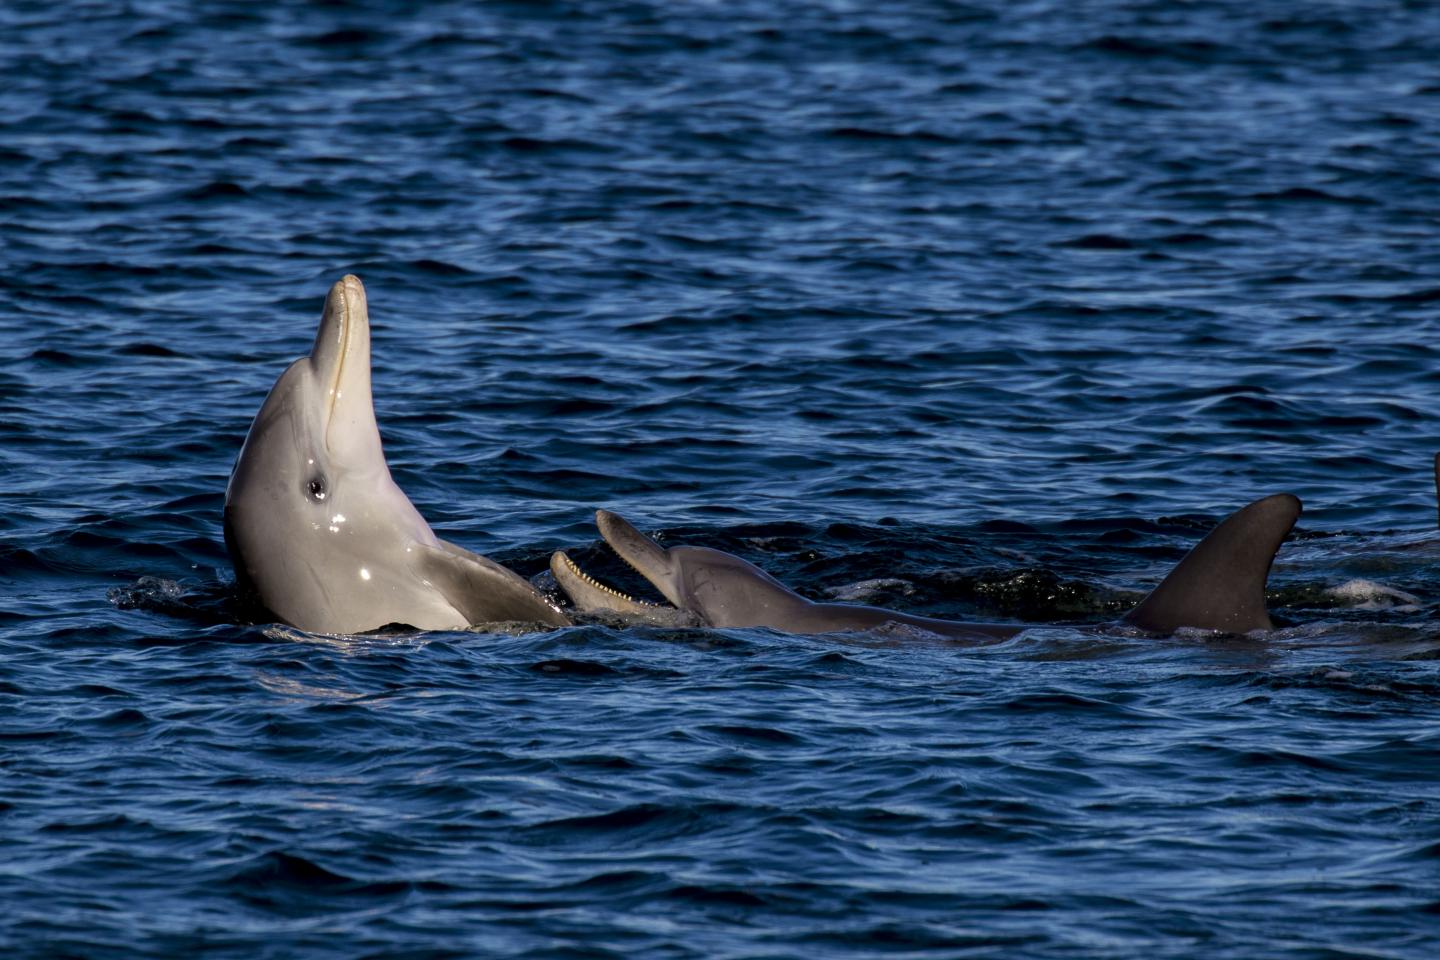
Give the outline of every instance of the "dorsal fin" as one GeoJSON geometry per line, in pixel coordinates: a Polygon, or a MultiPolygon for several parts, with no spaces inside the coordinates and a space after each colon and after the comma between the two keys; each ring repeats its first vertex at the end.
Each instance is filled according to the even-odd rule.
{"type": "Polygon", "coordinates": [[[1277,494],[1257,501],[1232,514],[1203,539],[1138,606],[1123,618],[1124,622],[1150,632],[1167,633],[1186,627],[1241,633],[1273,628],[1264,599],[1266,580],[1275,555],[1301,513],[1301,502],[1291,494],[1277,494]]]}

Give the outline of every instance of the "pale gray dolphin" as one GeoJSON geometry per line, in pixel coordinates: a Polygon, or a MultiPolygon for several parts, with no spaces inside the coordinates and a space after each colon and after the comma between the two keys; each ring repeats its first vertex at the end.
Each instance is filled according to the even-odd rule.
{"type": "MultiPolygon", "coordinates": [[[[1028,628],[1022,624],[970,623],[922,617],[868,606],[810,602],[745,560],[719,550],[690,546],[662,547],[615,513],[600,509],[595,516],[602,537],[622,559],[655,586],[676,609],[702,625],[721,628],[765,627],[800,634],[869,631],[910,627],[943,637],[973,642],[1004,640],[1028,628]]],[[[1273,558],[1298,517],[1302,506],[1297,498],[1282,493],[1257,501],[1231,515],[1197,545],[1122,622],[1151,633],[1171,633],[1183,627],[1238,633],[1274,628],[1265,606],[1264,589],[1273,558]]],[[[551,572],[582,613],[610,612],[652,622],[663,621],[662,606],[639,601],[604,585],[583,572],[563,551],[551,556],[551,572]]]]}
{"type": "Polygon", "coordinates": [[[458,629],[485,622],[520,621],[564,626],[570,621],[526,580],[491,560],[439,539],[393,480],[384,455],[372,405],[369,319],[364,289],[358,277],[348,275],[331,287],[311,353],[291,364],[275,383],[251,426],[229,480],[224,507],[224,533],[239,585],[284,623],[316,633],[357,633],[396,623],[427,630],[458,629]]]}

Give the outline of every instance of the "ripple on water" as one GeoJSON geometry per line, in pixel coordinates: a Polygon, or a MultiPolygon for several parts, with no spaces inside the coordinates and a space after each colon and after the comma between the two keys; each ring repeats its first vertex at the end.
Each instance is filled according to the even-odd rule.
{"type": "Polygon", "coordinates": [[[15,956],[1100,956],[1434,956],[1435,597],[1433,262],[1437,10],[1417,4],[956,4],[659,6],[605,1],[416,8],[398,3],[142,5],[97,1],[79,18],[61,6],[0,5],[0,206],[6,239],[0,285],[0,938],[15,956]],[[616,509],[661,539],[734,551],[815,599],[875,603],[929,616],[1031,623],[1036,629],[983,649],[930,641],[588,624],[562,630],[323,637],[277,626],[236,599],[219,522],[227,473],[259,402],[283,365],[308,350],[326,285],[353,270],[371,291],[376,406],[394,476],[441,534],[538,578],[557,547],[624,591],[655,593],[596,539],[592,510],[616,509]],[[1272,573],[1269,601],[1283,627],[1263,637],[1139,637],[1108,627],[1227,511],[1281,489],[1301,495],[1307,512],[1272,573]]]}

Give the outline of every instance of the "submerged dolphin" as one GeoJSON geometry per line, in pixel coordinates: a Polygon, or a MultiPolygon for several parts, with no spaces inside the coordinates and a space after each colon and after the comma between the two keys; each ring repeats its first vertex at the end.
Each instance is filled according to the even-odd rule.
{"type": "Polygon", "coordinates": [[[310,356],[298,359],[278,378],[253,422],[230,477],[224,505],[224,534],[240,590],[251,594],[281,621],[312,632],[357,633],[398,622],[426,630],[457,629],[484,622],[521,621],[565,626],[570,620],[523,578],[491,560],[439,539],[390,476],[373,412],[370,376],[370,333],[365,291],[358,277],[348,275],[331,287],[310,356]]]}
{"type": "MultiPolygon", "coordinates": [[[[602,536],[620,557],[645,578],[688,620],[708,627],[765,627],[800,634],[864,631],[907,625],[946,638],[977,642],[1010,638],[1028,627],[1020,624],[967,623],[922,617],[868,606],[810,602],[745,560],[719,550],[689,546],[663,547],[614,513],[600,509],[595,517],[602,536]]],[[[1232,514],[1200,542],[1122,622],[1150,633],[1171,633],[1186,626],[1235,633],[1274,629],[1263,599],[1265,583],[1275,555],[1301,512],[1301,501],[1287,493],[1261,499],[1232,514]]],[[[551,571],[582,613],[607,611],[654,622],[666,608],[630,598],[590,578],[562,551],[551,557],[551,571]]]]}

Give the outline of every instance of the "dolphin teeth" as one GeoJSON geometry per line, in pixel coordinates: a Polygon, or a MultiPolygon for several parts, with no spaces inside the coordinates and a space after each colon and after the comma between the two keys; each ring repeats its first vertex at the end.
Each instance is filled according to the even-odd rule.
{"type": "Polygon", "coordinates": [[[640,600],[600,582],[581,569],[567,555],[561,554],[568,570],[590,586],[602,592],[618,598],[632,604],[643,606],[656,607],[661,605],[646,601],[640,600]]]}

